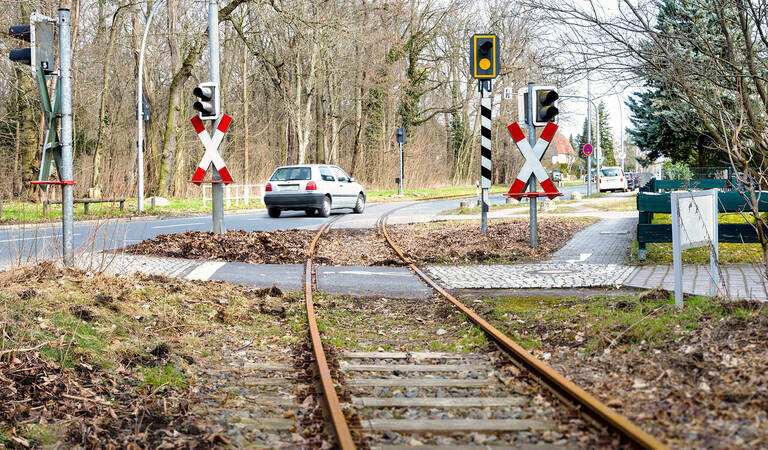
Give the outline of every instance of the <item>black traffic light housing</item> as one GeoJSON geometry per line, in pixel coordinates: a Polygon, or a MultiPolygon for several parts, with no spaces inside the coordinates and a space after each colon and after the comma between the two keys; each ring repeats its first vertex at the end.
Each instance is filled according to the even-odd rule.
{"type": "Polygon", "coordinates": [[[547,124],[547,122],[553,121],[559,112],[558,108],[556,106],[559,96],[554,87],[535,87],[534,94],[535,101],[534,118],[534,126],[543,126],[547,124]]]}
{"type": "Polygon", "coordinates": [[[220,109],[220,93],[218,83],[212,82],[207,82],[201,83],[193,89],[193,95],[199,99],[193,103],[193,109],[198,111],[198,115],[201,120],[216,120],[221,116],[220,109]]]}
{"type": "Polygon", "coordinates": [[[405,144],[406,140],[406,129],[404,128],[398,127],[396,133],[396,141],[400,144],[405,144]]]}
{"type": "Polygon", "coordinates": [[[55,20],[34,13],[30,18],[30,23],[23,25],[14,25],[9,28],[9,36],[30,43],[30,47],[18,49],[14,49],[9,52],[9,59],[14,62],[32,66],[35,70],[40,69],[47,75],[55,71],[55,20]]]}
{"type": "Polygon", "coordinates": [[[493,79],[497,77],[500,65],[499,62],[499,56],[500,50],[498,44],[498,40],[496,34],[476,34],[471,37],[470,46],[470,70],[473,78],[480,79],[493,79]]]}

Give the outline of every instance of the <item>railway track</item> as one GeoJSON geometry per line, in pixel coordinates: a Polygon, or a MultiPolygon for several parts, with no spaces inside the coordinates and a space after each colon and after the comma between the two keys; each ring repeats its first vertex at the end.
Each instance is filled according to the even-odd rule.
{"type": "Polygon", "coordinates": [[[337,357],[343,383],[333,379],[322,345],[312,297],[312,257],[320,239],[341,216],[337,216],[322,227],[312,241],[306,269],[305,292],[311,340],[329,416],[340,448],[351,449],[360,446],[393,450],[414,444],[430,448],[523,448],[536,442],[530,438],[540,433],[556,433],[547,448],[570,448],[571,443],[558,438],[554,409],[541,404],[541,399],[509,388],[505,372],[500,361],[509,359],[550,391],[564,403],[598,426],[619,436],[623,446],[651,449],[666,448],[661,442],[646,433],[522,348],[432,280],[399,249],[387,230],[387,217],[410,204],[390,210],[380,218],[377,226],[384,238],[405,264],[426,283],[461,312],[497,344],[498,352],[457,353],[396,351],[349,351],[340,353],[337,357]],[[360,418],[350,428],[336,389],[338,383],[352,399],[345,406],[360,418]],[[471,436],[467,443],[449,437],[458,435],[471,436]]]}

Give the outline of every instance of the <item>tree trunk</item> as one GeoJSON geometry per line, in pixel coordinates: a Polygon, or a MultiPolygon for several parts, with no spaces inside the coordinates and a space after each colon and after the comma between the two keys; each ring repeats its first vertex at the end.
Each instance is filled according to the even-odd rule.
{"type": "Polygon", "coordinates": [[[99,118],[99,123],[96,146],[94,150],[93,161],[93,171],[90,186],[95,189],[100,184],[101,157],[101,153],[105,144],[108,120],[107,115],[107,105],[109,89],[110,73],[110,67],[114,52],[115,43],[121,10],[124,7],[121,5],[113,16],[112,25],[110,29],[107,49],[103,67],[103,73],[101,94],[99,118]]]}

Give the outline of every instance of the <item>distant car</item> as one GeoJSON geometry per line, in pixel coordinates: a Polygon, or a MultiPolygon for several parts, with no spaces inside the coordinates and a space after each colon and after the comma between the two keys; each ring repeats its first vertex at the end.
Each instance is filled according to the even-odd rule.
{"type": "Polygon", "coordinates": [[[552,177],[552,181],[554,182],[558,182],[562,181],[562,175],[560,170],[554,169],[556,170],[553,170],[551,175],[552,177]]]}
{"type": "Polygon", "coordinates": [[[318,215],[322,217],[328,217],[333,209],[350,208],[356,213],[360,214],[364,211],[366,202],[366,194],[364,188],[337,166],[327,165],[310,164],[279,167],[274,171],[265,187],[264,203],[267,207],[269,217],[278,218],[283,210],[304,210],[308,216],[318,215]]]}
{"type": "Polygon", "coordinates": [[[601,168],[600,175],[598,179],[598,192],[609,191],[616,191],[621,190],[626,192],[628,189],[627,179],[621,167],[606,167],[601,168]]]}
{"type": "Polygon", "coordinates": [[[627,180],[627,186],[629,190],[633,190],[637,188],[637,179],[634,173],[635,172],[625,172],[625,173],[627,180]]]}
{"type": "MultiPolygon", "coordinates": [[[[591,174],[592,180],[590,180],[594,183],[596,181],[595,179],[596,173],[596,169],[592,169],[591,174]]],[[[584,183],[589,182],[588,176],[585,173],[584,179],[584,183]]]]}

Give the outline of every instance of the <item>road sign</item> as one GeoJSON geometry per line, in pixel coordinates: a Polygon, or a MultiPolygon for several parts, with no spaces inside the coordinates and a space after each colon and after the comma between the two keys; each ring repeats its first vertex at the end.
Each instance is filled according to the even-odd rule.
{"type": "Polygon", "coordinates": [[[593,147],[589,144],[585,144],[583,148],[583,150],[584,154],[588,156],[592,154],[593,150],[593,147]]]}
{"type": "Polygon", "coordinates": [[[192,117],[191,121],[205,149],[205,153],[199,164],[191,181],[199,186],[202,183],[203,177],[212,162],[221,177],[223,183],[228,184],[233,182],[232,178],[223,159],[217,150],[232,120],[232,118],[224,113],[212,139],[205,129],[202,121],[199,116],[192,117]]]}
{"type": "Polygon", "coordinates": [[[504,89],[504,98],[505,100],[509,100],[513,98],[513,89],[508,87],[504,89]]]}
{"type": "Polygon", "coordinates": [[[542,158],[557,130],[558,126],[551,122],[547,123],[539,139],[533,147],[525,140],[525,137],[519,125],[515,122],[508,127],[508,130],[516,144],[526,160],[508,194],[513,195],[522,193],[532,173],[544,189],[547,196],[551,199],[561,195],[547,174],[546,170],[541,163],[542,158]]]}

